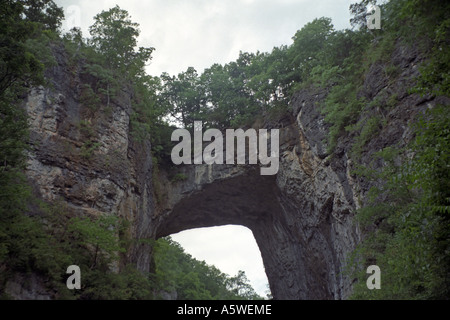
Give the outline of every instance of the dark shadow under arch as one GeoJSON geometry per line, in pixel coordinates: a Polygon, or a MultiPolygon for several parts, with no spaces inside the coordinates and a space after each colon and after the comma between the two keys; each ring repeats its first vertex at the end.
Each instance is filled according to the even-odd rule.
{"type": "Polygon", "coordinates": [[[275,299],[328,299],[333,298],[326,288],[325,279],[319,275],[315,278],[307,277],[308,269],[305,264],[305,254],[301,248],[307,244],[299,243],[299,239],[291,233],[286,217],[286,208],[281,207],[280,194],[276,184],[276,176],[261,176],[257,168],[248,170],[243,174],[204,185],[202,189],[194,192],[179,201],[170,212],[160,216],[156,230],[156,238],[162,237],[185,230],[203,227],[219,226],[230,224],[245,226],[252,231],[260,250],[272,294],[275,299]]]}

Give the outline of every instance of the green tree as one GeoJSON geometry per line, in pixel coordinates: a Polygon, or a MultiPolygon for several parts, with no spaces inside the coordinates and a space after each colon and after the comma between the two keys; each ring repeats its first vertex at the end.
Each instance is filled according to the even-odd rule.
{"type": "Polygon", "coordinates": [[[89,45],[100,55],[93,55],[93,61],[87,67],[87,72],[98,79],[95,92],[102,94],[106,97],[106,106],[109,108],[111,98],[115,96],[120,86],[124,86],[126,81],[135,81],[141,77],[145,77],[145,65],[150,58],[154,48],[137,47],[137,38],[140,33],[137,23],[132,22],[127,11],[117,6],[107,11],[103,11],[94,17],[94,23],[89,29],[91,36],[89,40],[89,45]]]}
{"type": "Polygon", "coordinates": [[[313,67],[320,63],[320,54],[328,45],[328,38],[335,32],[330,18],[322,17],[306,24],[302,29],[298,31],[293,38],[293,43],[290,49],[290,55],[291,63],[298,74],[300,78],[300,82],[306,80],[313,67]]]}
{"type": "Polygon", "coordinates": [[[42,25],[44,29],[56,31],[60,28],[62,19],[64,18],[64,13],[62,8],[57,6],[52,0],[19,0],[18,2],[22,3],[24,7],[24,13],[28,21],[36,22],[42,25]]]}
{"type": "Polygon", "coordinates": [[[0,95],[6,99],[5,91],[10,87],[9,98],[15,99],[14,93],[21,89],[24,84],[39,84],[43,82],[43,65],[39,59],[30,49],[27,43],[28,40],[40,37],[39,24],[31,21],[27,19],[26,10],[23,2],[15,1],[1,0],[0,5],[0,44],[0,95]]]}
{"type": "Polygon", "coordinates": [[[252,69],[255,69],[249,82],[248,81],[248,86],[254,94],[254,98],[260,103],[262,110],[266,111],[281,104],[286,107],[290,94],[291,94],[290,89],[296,78],[289,60],[288,55],[288,46],[282,46],[280,47],[275,47],[270,54],[257,54],[252,63],[252,69]]]}
{"type": "Polygon", "coordinates": [[[171,117],[177,120],[186,128],[192,128],[194,120],[202,120],[204,117],[204,107],[205,103],[204,92],[202,89],[197,71],[194,68],[190,67],[184,72],[179,73],[177,77],[164,73],[160,76],[164,84],[161,94],[162,101],[167,107],[170,112],[171,117]]]}
{"type": "Polygon", "coordinates": [[[146,63],[150,58],[154,48],[147,48],[141,47],[136,50],[137,42],[137,38],[140,33],[137,23],[132,22],[127,11],[122,9],[118,6],[117,6],[94,16],[94,23],[89,29],[91,36],[90,43],[97,51],[103,55],[107,66],[118,74],[125,74],[131,77],[137,75],[141,75],[144,71],[143,69],[146,63]]]}
{"type": "Polygon", "coordinates": [[[226,284],[228,289],[236,296],[241,297],[247,300],[261,299],[254,290],[251,286],[247,277],[244,271],[240,270],[236,276],[227,279],[226,284]]]}
{"type": "Polygon", "coordinates": [[[183,251],[185,250],[169,237],[157,240],[154,249],[155,268],[153,277],[156,285],[156,290],[160,292],[177,292],[177,299],[238,299],[242,300],[261,299],[255,292],[251,286],[243,271],[240,271],[236,277],[230,277],[215,267],[207,265],[204,261],[199,261],[183,251]]]}
{"type": "Polygon", "coordinates": [[[207,99],[207,124],[215,128],[224,129],[240,125],[252,107],[247,95],[243,86],[244,81],[242,70],[237,63],[231,63],[224,66],[216,64],[205,70],[201,77],[207,99]]]}
{"type": "Polygon", "coordinates": [[[118,253],[123,251],[119,243],[118,234],[118,219],[114,216],[103,216],[97,219],[77,218],[71,219],[68,230],[77,240],[78,245],[85,246],[88,252],[91,253],[91,258],[89,263],[90,270],[96,267],[99,261],[107,263],[114,261],[118,259],[118,253]]]}

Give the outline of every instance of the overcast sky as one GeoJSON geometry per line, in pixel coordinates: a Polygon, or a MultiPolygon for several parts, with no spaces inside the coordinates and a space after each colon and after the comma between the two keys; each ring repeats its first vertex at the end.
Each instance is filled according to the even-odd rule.
{"type": "MultiPolygon", "coordinates": [[[[164,71],[174,76],[192,66],[200,72],[215,63],[224,64],[237,59],[239,52],[269,52],[276,46],[291,44],[295,32],[314,19],[325,16],[331,18],[336,29],[350,28],[348,7],[357,0],[170,0],[95,0],[57,0],[54,2],[65,9],[66,20],[62,27],[67,30],[74,26],[81,27],[85,37],[89,36],[88,27],[93,24],[93,17],[98,13],[118,5],[129,12],[133,22],[139,23],[141,32],[139,39],[139,46],[154,47],[153,59],[147,69],[148,74],[159,76],[164,71]]],[[[199,259],[215,265],[224,272],[234,276],[240,268],[244,270],[259,294],[265,295],[267,280],[265,276],[260,254],[250,230],[242,227],[222,227],[212,229],[189,231],[173,236],[190,254],[199,259]]]]}
{"type": "Polygon", "coordinates": [[[357,0],[193,0],[153,0],[147,1],[125,0],[56,0],[55,2],[66,10],[67,21],[63,27],[76,25],[81,27],[85,36],[89,35],[88,28],[93,22],[93,17],[102,11],[118,5],[129,12],[133,21],[139,23],[141,32],[138,46],[156,47],[151,64],[147,69],[149,74],[159,76],[163,71],[175,75],[191,66],[195,67],[199,72],[215,63],[223,64],[237,59],[240,50],[250,52],[264,52],[271,51],[273,47],[291,43],[295,32],[314,19],[324,16],[332,18],[333,23],[338,30],[349,27],[349,5],[357,0]]]}

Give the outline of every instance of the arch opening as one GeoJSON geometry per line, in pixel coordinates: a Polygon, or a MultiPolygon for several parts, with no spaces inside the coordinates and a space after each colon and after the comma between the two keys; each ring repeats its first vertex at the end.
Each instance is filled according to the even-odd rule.
{"type": "Polygon", "coordinates": [[[223,226],[199,228],[182,231],[178,233],[170,235],[172,239],[179,243],[184,249],[189,254],[200,261],[204,260],[207,264],[215,266],[224,273],[230,276],[236,276],[239,270],[244,271],[250,283],[258,295],[265,298],[270,291],[267,277],[263,263],[260,250],[258,246],[251,230],[245,227],[236,225],[225,225],[223,226]]]}
{"type": "Polygon", "coordinates": [[[169,211],[162,214],[156,219],[155,238],[167,236],[191,229],[229,225],[238,225],[246,227],[251,230],[260,252],[272,295],[274,299],[298,299],[303,292],[307,292],[305,275],[304,254],[291,230],[286,218],[286,210],[291,210],[283,201],[276,183],[276,176],[261,176],[258,170],[249,169],[241,174],[222,179],[218,179],[211,183],[205,183],[200,186],[196,185],[198,169],[194,168],[192,172],[187,173],[188,178],[180,191],[182,195],[169,211]]]}

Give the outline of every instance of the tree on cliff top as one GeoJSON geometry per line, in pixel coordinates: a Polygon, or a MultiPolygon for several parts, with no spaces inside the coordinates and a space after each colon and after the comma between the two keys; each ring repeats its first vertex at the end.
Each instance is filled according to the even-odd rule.
{"type": "Polygon", "coordinates": [[[96,50],[104,56],[109,68],[116,70],[118,74],[126,74],[131,77],[144,74],[144,68],[147,61],[151,59],[151,54],[155,48],[147,48],[141,47],[137,50],[135,49],[137,45],[137,38],[140,33],[137,23],[132,22],[127,11],[122,9],[118,5],[107,11],[103,11],[94,17],[95,23],[89,29],[92,38],[90,41],[96,50]]]}

